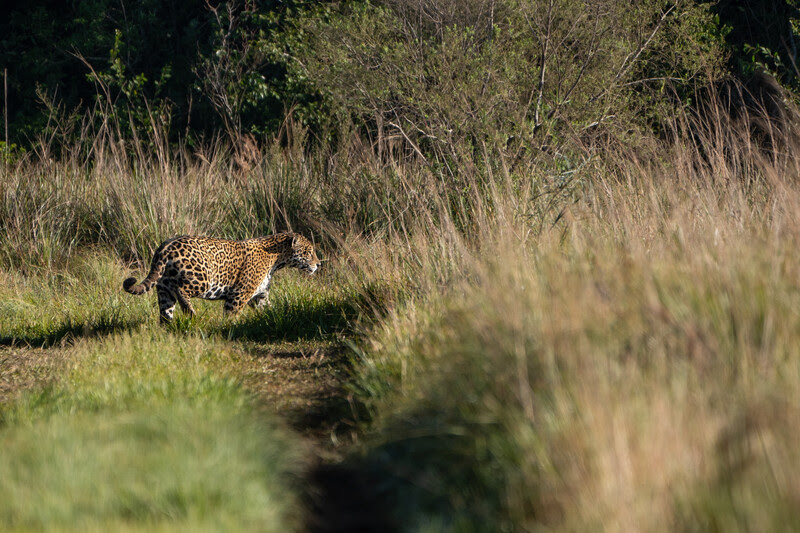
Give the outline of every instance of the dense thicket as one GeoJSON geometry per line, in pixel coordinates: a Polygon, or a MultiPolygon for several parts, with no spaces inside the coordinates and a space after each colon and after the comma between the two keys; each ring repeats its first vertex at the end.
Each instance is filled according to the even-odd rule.
{"type": "Polygon", "coordinates": [[[98,102],[118,115],[124,129],[150,130],[154,121],[169,123],[172,140],[182,137],[197,138],[223,132],[233,136],[276,134],[288,109],[321,133],[335,135],[334,126],[354,124],[373,137],[379,151],[399,144],[448,165],[491,143],[524,151],[535,132],[534,148],[552,144],[552,135],[582,135],[610,121],[621,131],[660,121],[663,106],[691,102],[695,87],[723,77],[726,70],[746,78],[761,70],[769,71],[788,87],[797,90],[796,63],[799,14],[795,0],[766,3],[649,0],[645,2],[545,0],[386,0],[329,3],[267,0],[166,2],[161,0],[54,2],[8,2],[0,22],[0,68],[8,68],[8,141],[24,147],[52,124],[53,104],[60,106],[62,115],[83,116],[98,102]]]}
{"type": "MultiPolygon", "coordinates": [[[[224,49],[242,52],[249,31],[254,28],[263,35],[272,32],[282,12],[294,3],[274,0],[223,3],[198,0],[171,2],[161,0],[125,1],[100,0],[64,2],[46,0],[31,2],[9,1],[0,20],[0,68],[8,68],[9,141],[28,145],[34,136],[46,129],[52,111],[44,102],[60,104],[68,113],[83,113],[99,99],[121,111],[142,114],[143,110],[160,108],[168,110],[171,119],[181,132],[203,133],[214,132],[221,124],[203,87],[207,77],[203,66],[210,60],[223,67],[227,66],[224,49]]],[[[284,108],[257,90],[245,76],[237,80],[253,102],[258,100],[257,113],[247,124],[248,129],[270,126],[284,108]]],[[[249,71],[265,77],[279,76],[270,66],[246,56],[249,71]]],[[[253,113],[252,109],[238,109],[240,113],[253,113]]]]}

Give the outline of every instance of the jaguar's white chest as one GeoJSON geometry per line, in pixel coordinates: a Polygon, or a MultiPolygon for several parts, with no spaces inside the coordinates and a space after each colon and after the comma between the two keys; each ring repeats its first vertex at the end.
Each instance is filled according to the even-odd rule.
{"type": "Polygon", "coordinates": [[[260,294],[266,292],[269,288],[270,283],[272,275],[270,271],[262,281],[256,289],[253,294],[254,295],[260,294]]]}

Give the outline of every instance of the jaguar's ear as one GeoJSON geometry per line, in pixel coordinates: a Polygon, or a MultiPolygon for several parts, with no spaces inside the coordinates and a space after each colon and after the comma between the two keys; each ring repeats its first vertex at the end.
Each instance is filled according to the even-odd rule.
{"type": "Polygon", "coordinates": [[[298,235],[294,233],[292,235],[292,241],[291,246],[294,247],[296,246],[298,238],[298,235]]]}

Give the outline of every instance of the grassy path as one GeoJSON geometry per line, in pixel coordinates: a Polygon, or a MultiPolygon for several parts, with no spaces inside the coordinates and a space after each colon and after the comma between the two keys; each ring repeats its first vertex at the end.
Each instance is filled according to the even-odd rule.
{"type": "Polygon", "coordinates": [[[258,403],[271,412],[285,419],[291,427],[313,442],[314,446],[320,450],[335,453],[338,448],[345,446],[355,438],[354,412],[348,400],[346,385],[348,363],[344,347],[336,344],[301,346],[293,345],[259,346],[255,345],[246,347],[247,356],[239,370],[244,386],[255,393],[258,403]]]}
{"type": "MultiPolygon", "coordinates": [[[[303,529],[310,531],[351,531],[355,529],[388,529],[381,516],[375,513],[369,486],[362,474],[350,468],[344,459],[357,439],[357,412],[346,386],[349,363],[345,347],[338,343],[282,343],[271,345],[230,341],[231,345],[241,353],[232,370],[246,390],[253,394],[256,405],[267,414],[281,418],[302,437],[308,455],[302,489],[304,501],[303,529]]],[[[12,402],[26,391],[34,391],[54,382],[71,365],[69,348],[56,348],[0,347],[0,404],[12,402]]]]}
{"type": "Polygon", "coordinates": [[[347,459],[358,440],[357,426],[360,411],[347,388],[349,364],[346,347],[340,344],[304,345],[247,346],[248,357],[243,359],[238,370],[246,388],[255,393],[258,402],[265,410],[282,418],[308,442],[311,457],[304,480],[303,490],[305,502],[304,529],[311,532],[392,531],[392,526],[381,510],[375,490],[375,479],[347,459]]]}

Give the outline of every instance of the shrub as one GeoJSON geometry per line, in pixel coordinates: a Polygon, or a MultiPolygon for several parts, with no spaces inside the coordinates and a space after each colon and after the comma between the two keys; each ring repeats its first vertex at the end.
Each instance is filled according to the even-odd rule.
{"type": "Polygon", "coordinates": [[[541,150],[553,153],[564,149],[563,144],[599,129],[619,136],[645,126],[639,109],[667,99],[666,84],[689,88],[719,75],[723,58],[721,38],[706,7],[687,3],[640,2],[635,5],[614,0],[587,3],[579,1],[532,2],[511,0],[463,3],[446,0],[409,1],[395,0],[376,4],[349,3],[310,10],[296,20],[274,45],[276,60],[282,60],[298,89],[317,92],[335,122],[351,120],[367,130],[379,154],[397,150],[422,157],[445,174],[456,175],[480,161],[489,166],[489,152],[536,158],[541,150]]]}

